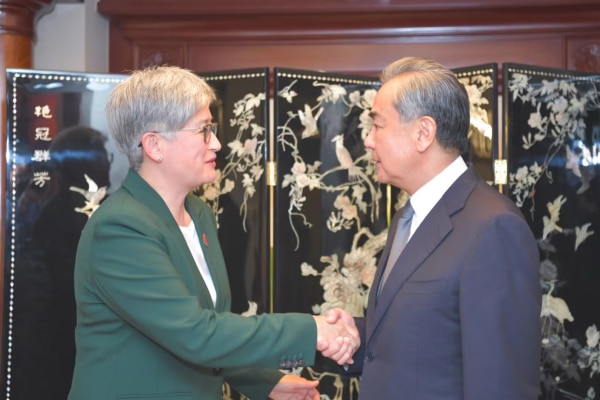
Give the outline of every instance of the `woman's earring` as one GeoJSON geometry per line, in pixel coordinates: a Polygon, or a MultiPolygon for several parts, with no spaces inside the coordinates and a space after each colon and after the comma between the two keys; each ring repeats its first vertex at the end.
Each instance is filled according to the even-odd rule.
{"type": "Polygon", "coordinates": [[[159,163],[163,161],[163,156],[162,154],[158,156],[157,161],[158,163],[159,161],[159,163]]]}

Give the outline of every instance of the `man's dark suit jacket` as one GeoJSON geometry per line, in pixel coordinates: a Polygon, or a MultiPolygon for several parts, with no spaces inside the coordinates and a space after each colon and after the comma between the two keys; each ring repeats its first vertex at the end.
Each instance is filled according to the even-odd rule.
{"type": "MultiPolygon", "coordinates": [[[[486,183],[470,168],[451,186],[418,227],[397,261],[378,298],[376,294],[383,267],[386,263],[393,237],[388,237],[370,293],[366,319],[356,321],[360,325],[362,344],[350,372],[362,373],[359,398],[367,400],[534,400],[538,398],[541,336],[540,326],[541,292],[539,280],[539,252],[531,230],[517,207],[508,199],[486,183]]],[[[396,214],[388,232],[394,232],[399,218],[396,214]]]]}

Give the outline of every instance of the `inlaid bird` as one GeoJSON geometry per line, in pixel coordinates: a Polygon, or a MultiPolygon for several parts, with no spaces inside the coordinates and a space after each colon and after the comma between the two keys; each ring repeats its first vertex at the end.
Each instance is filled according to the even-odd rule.
{"type": "Polygon", "coordinates": [[[335,151],[337,159],[339,163],[343,168],[348,170],[348,176],[349,180],[357,180],[361,172],[360,168],[354,164],[354,162],[349,152],[345,147],[343,141],[344,137],[343,133],[335,136],[332,140],[335,144],[335,151]]]}
{"type": "Polygon", "coordinates": [[[568,306],[563,299],[552,296],[552,292],[554,289],[554,282],[550,282],[550,289],[547,294],[542,295],[542,300],[541,317],[547,316],[551,316],[555,318],[559,321],[562,326],[565,320],[573,323],[574,318],[570,311],[568,306]]]}
{"type": "Polygon", "coordinates": [[[300,137],[303,139],[313,136],[317,135],[319,132],[317,122],[324,109],[322,107],[318,110],[316,115],[313,116],[313,111],[309,105],[305,103],[304,108],[304,113],[302,110],[298,110],[298,114],[301,124],[305,127],[300,137]]]}
{"type": "Polygon", "coordinates": [[[83,174],[88,185],[88,190],[73,186],[69,188],[72,191],[79,193],[85,197],[85,205],[82,207],[77,207],[74,209],[76,212],[85,213],[89,218],[98,207],[99,207],[100,203],[106,194],[106,186],[99,188],[95,181],[90,178],[87,174],[83,174]]]}

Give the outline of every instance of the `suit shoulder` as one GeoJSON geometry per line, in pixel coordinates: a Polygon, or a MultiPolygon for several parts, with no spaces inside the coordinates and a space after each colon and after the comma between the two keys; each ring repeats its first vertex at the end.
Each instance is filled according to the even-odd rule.
{"type": "Polygon", "coordinates": [[[111,194],[107,198],[93,214],[91,218],[98,218],[106,216],[124,213],[130,213],[140,209],[140,203],[133,198],[127,191],[121,188],[111,194]]]}
{"type": "Polygon", "coordinates": [[[466,207],[477,211],[470,214],[473,216],[477,215],[485,219],[491,218],[495,219],[504,216],[512,219],[516,217],[524,222],[525,220],[522,212],[510,198],[500,192],[495,188],[484,182],[484,183],[476,185],[474,189],[467,200],[466,207]]]}

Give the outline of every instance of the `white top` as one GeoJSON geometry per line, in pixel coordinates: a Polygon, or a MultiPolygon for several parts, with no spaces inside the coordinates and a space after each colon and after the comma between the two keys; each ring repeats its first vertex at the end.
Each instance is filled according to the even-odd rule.
{"type": "Polygon", "coordinates": [[[217,295],[215,287],[203,253],[200,244],[197,232],[193,220],[188,227],[179,226],[179,227],[183,235],[192,254],[198,268],[209,291],[214,305],[215,304],[217,295]]]}

